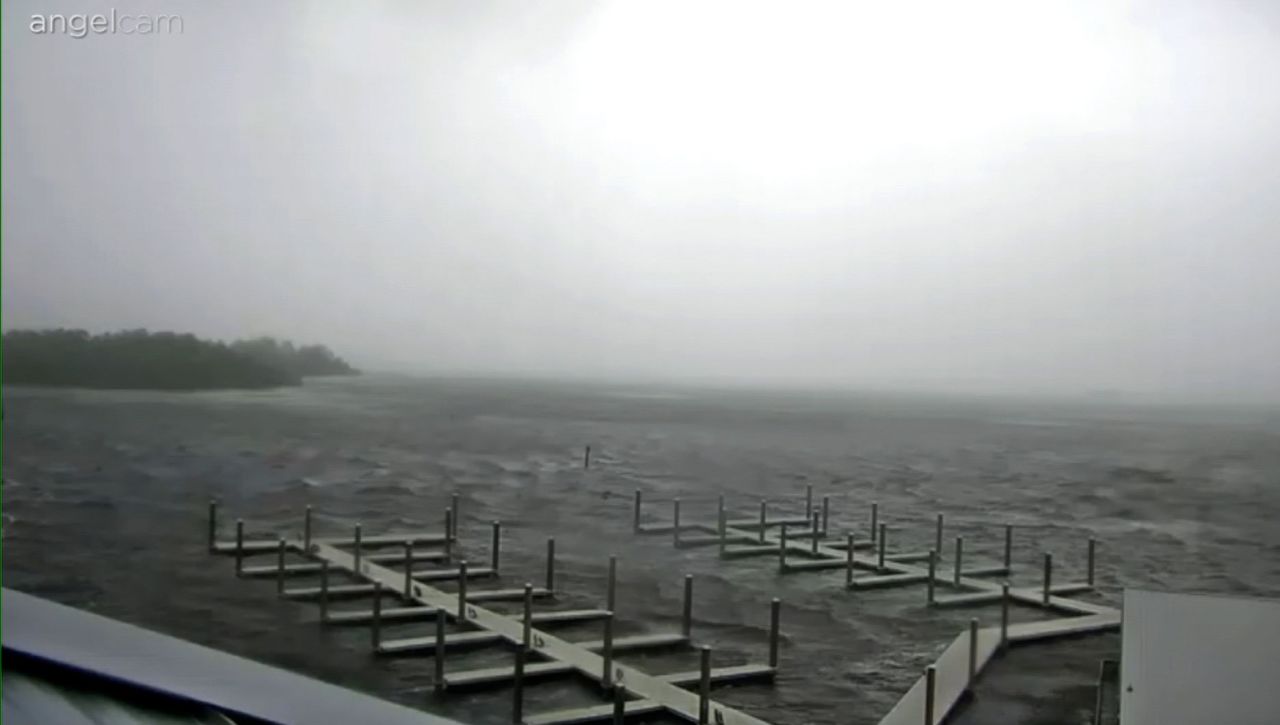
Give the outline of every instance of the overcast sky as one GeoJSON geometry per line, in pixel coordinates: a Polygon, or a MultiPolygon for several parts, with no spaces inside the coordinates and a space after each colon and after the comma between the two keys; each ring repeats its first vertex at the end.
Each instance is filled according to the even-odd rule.
{"type": "Polygon", "coordinates": [[[872,2],[313,2],[208,0],[149,4],[6,0],[3,4],[3,325],[175,329],[223,339],[264,333],[326,343],[358,365],[372,369],[757,381],[869,387],[1081,393],[1105,388],[1166,396],[1280,400],[1280,13],[1266,1],[872,2]],[[180,35],[32,34],[31,14],[110,12],[181,14],[180,35]]]}

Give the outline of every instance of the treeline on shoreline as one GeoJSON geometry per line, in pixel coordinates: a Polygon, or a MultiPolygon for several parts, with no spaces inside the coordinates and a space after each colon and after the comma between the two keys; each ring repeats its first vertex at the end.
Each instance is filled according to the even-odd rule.
{"type": "Polygon", "coordinates": [[[291,341],[265,337],[230,342],[202,340],[193,335],[140,329],[94,335],[79,329],[55,329],[47,330],[12,330],[2,334],[3,382],[9,383],[96,388],[185,390],[244,388],[265,388],[300,384],[305,376],[354,375],[360,373],[323,345],[294,345],[291,341]]]}

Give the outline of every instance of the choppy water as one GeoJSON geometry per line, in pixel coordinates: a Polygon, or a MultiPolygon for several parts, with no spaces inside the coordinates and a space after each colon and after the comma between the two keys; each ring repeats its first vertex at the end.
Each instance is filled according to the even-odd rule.
{"type": "MultiPolygon", "coordinates": [[[[451,490],[461,491],[465,547],[475,559],[487,557],[489,520],[504,520],[504,586],[539,580],[545,537],[556,535],[565,606],[599,606],[607,555],[620,555],[620,616],[637,628],[678,628],[682,574],[696,577],[695,637],[715,647],[717,663],[764,660],[769,598],[782,597],[785,639],[778,682],[716,691],[718,698],[776,723],[875,723],[972,615],[992,621],[997,610],[925,612],[920,587],[850,594],[839,588],[842,572],[777,575],[773,559],[719,562],[711,550],[673,550],[666,538],[632,538],[629,505],[634,488],[665,511],[673,495],[684,498],[686,519],[711,520],[719,493],[746,516],[764,495],[800,510],[806,482],[833,499],[833,528],[865,530],[870,500],[878,501],[894,542],[911,551],[929,546],[934,512],[947,512],[950,536],[963,534],[972,559],[997,560],[1005,522],[1017,525],[1015,582],[1035,583],[1040,552],[1053,551],[1063,580],[1082,571],[1086,537],[1098,537],[1100,598],[1116,605],[1121,585],[1280,596],[1280,416],[1273,412],[1152,411],[1004,403],[418,381],[370,377],[268,392],[191,394],[4,389],[4,584],[467,721],[508,722],[509,691],[433,697],[427,659],[373,660],[365,630],[321,630],[311,605],[278,601],[271,581],[236,581],[230,560],[205,554],[205,502],[219,497],[227,516],[245,516],[251,532],[297,531],[304,504],[316,507],[320,532],[338,535],[360,521],[368,531],[438,527],[451,490]],[[593,469],[581,471],[582,445],[593,445],[593,469]]],[[[1078,723],[1089,713],[1098,658],[1116,655],[1118,639],[1109,635],[1018,649],[984,677],[977,701],[959,722],[1078,723]]],[[[551,682],[532,687],[527,712],[596,701],[587,688],[551,682]]],[[[693,654],[623,656],[658,672],[696,668],[693,654]]],[[[488,650],[450,661],[450,668],[474,665],[503,656],[488,650]]],[[[581,639],[598,637],[597,625],[568,631],[581,639]]],[[[426,623],[388,631],[426,633],[426,623]]]]}

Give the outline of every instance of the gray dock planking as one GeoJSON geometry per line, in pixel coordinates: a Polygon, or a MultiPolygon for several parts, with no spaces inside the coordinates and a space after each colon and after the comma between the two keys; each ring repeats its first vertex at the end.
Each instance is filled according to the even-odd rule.
{"type": "MultiPolygon", "coordinates": [[[[850,571],[848,582],[853,590],[931,582],[930,605],[944,607],[997,603],[1005,598],[1004,585],[981,579],[1009,575],[1010,526],[1005,530],[1005,562],[999,565],[962,567],[959,537],[957,541],[955,565],[951,571],[927,565],[935,555],[931,552],[888,553],[881,549],[863,557],[856,552],[877,547],[870,537],[853,541],[854,556],[846,554],[850,543],[825,540],[825,530],[818,534],[823,540],[809,541],[817,527],[807,516],[761,522],[760,518],[730,520],[720,532],[725,541],[751,540],[759,543],[749,546],[734,545],[722,547],[721,558],[778,555],[781,572],[844,568],[850,571]],[[785,526],[805,527],[795,531],[787,531],[785,538],[768,530],[785,526]],[[934,595],[934,587],[958,591],[953,595],[934,595]],[[852,571],[869,569],[877,573],[869,576],[854,575],[852,571]]],[[[935,725],[944,721],[956,704],[962,700],[978,675],[1000,648],[1002,634],[999,627],[978,628],[974,624],[973,635],[976,646],[971,646],[971,630],[967,630],[948,645],[933,667],[932,717],[925,718],[925,691],[928,677],[921,677],[882,721],[880,725],[935,725]]],[[[1107,606],[1071,599],[1062,595],[1093,591],[1094,543],[1089,541],[1089,582],[1050,585],[1046,595],[1044,584],[1008,590],[1008,601],[1072,615],[1045,621],[1009,625],[1003,634],[1011,644],[1115,629],[1120,626],[1120,613],[1107,606]]],[[[943,518],[938,516],[936,540],[939,551],[943,540],[943,518]]],[[[872,506],[872,534],[876,533],[877,510],[872,506]]],[[[1050,561],[1047,555],[1045,581],[1049,581],[1050,561]]],[[[543,722],[586,722],[590,720],[548,720],[543,722]]]]}

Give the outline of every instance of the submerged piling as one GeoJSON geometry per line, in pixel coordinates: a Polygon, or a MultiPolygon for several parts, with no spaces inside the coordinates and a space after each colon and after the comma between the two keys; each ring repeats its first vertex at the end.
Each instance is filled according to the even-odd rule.
{"type": "Polygon", "coordinates": [[[955,554],[954,577],[953,581],[955,586],[959,587],[961,583],[962,571],[963,547],[964,540],[962,536],[957,536],[955,540],[955,554]]]}
{"type": "Polygon", "coordinates": [[[554,592],[555,582],[555,540],[554,537],[547,539],[546,552],[546,562],[545,587],[548,592],[554,592]]]}
{"type": "Polygon", "coordinates": [[[1096,541],[1093,537],[1088,540],[1087,557],[1087,561],[1086,582],[1088,586],[1093,587],[1095,583],[1095,555],[1096,541]]]}
{"type": "Polygon", "coordinates": [[[709,721],[711,678],[711,647],[704,645],[701,649],[700,674],[699,701],[699,725],[706,725],[709,721]]]}
{"type": "Polygon", "coordinates": [[[929,553],[928,562],[927,597],[927,604],[931,606],[935,603],[935,591],[936,583],[937,551],[932,549],[929,553]]]}
{"type": "Polygon", "coordinates": [[[467,561],[464,559],[459,561],[459,565],[458,574],[459,574],[457,598],[457,617],[458,621],[465,621],[467,617],[466,610],[467,586],[467,561]]]}
{"type": "Polygon", "coordinates": [[[1052,567],[1052,554],[1044,553],[1043,578],[1043,602],[1046,606],[1050,603],[1051,595],[1052,567]]]}
{"type": "Polygon", "coordinates": [[[533,588],[531,583],[527,582],[524,585],[523,609],[522,624],[523,624],[522,637],[522,644],[527,647],[532,644],[532,630],[533,588]]]}
{"type": "Polygon", "coordinates": [[[583,466],[584,470],[589,469],[590,465],[591,453],[591,445],[586,445],[584,452],[583,466]]]}
{"type": "Polygon", "coordinates": [[[872,543],[875,544],[878,530],[878,502],[873,502],[871,506],[871,535],[872,543]]]}
{"type": "Polygon", "coordinates": [[[495,520],[492,524],[491,551],[491,567],[495,574],[499,572],[500,558],[501,526],[501,521],[495,520]]]}
{"type": "Polygon", "coordinates": [[[886,567],[886,553],[887,545],[886,524],[880,523],[879,528],[878,568],[882,573],[886,567]]]}
{"type": "Polygon", "coordinates": [[[817,555],[820,541],[820,530],[819,526],[820,522],[820,517],[818,513],[814,512],[812,517],[811,544],[811,553],[815,556],[817,555]]]}

